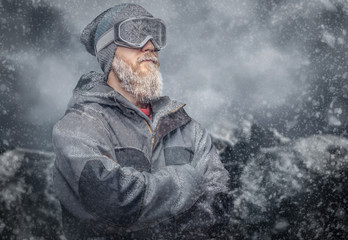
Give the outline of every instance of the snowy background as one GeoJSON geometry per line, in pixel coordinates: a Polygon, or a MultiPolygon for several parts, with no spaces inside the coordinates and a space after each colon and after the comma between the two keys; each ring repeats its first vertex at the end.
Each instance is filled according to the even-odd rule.
{"type": "MultiPolygon", "coordinates": [[[[260,124],[275,127],[283,134],[295,137],[316,133],[335,131],[341,132],[347,115],[347,87],[348,69],[347,58],[348,2],[344,0],[294,0],[290,1],[278,0],[152,1],[131,1],[141,4],[156,16],[165,20],[168,27],[168,46],[160,52],[161,68],[164,78],[164,94],[187,103],[187,111],[212,132],[238,122],[241,116],[250,116],[260,124]]],[[[1,101],[0,106],[2,126],[1,131],[3,148],[7,146],[29,145],[50,148],[50,141],[43,144],[41,140],[50,134],[50,126],[62,116],[73,89],[82,74],[92,70],[101,71],[95,58],[87,53],[79,42],[79,33],[98,14],[119,1],[79,1],[1,0],[0,5],[1,34],[0,38],[1,50],[0,54],[1,66],[1,101]],[[43,136],[32,138],[37,127],[43,136]]]]}
{"type": "MultiPolygon", "coordinates": [[[[222,157],[234,180],[236,205],[234,229],[244,225],[235,237],[239,239],[247,239],[252,236],[267,239],[285,232],[299,238],[326,239],[339,232],[338,238],[348,236],[347,203],[348,199],[343,190],[347,189],[348,149],[347,142],[348,112],[348,0],[342,0],[165,0],[128,1],[139,3],[155,16],[165,20],[168,30],[168,46],[160,52],[161,70],[164,80],[164,94],[187,104],[187,111],[197,120],[207,127],[215,138],[222,157]],[[290,220],[284,215],[307,209],[314,204],[313,196],[320,196],[315,203],[320,212],[310,211],[290,220]],[[300,207],[288,203],[298,199],[306,199],[300,207]],[[289,207],[288,211],[278,212],[283,203],[289,207]],[[302,225],[307,227],[308,235],[302,225]],[[281,186],[287,186],[287,192],[281,186]]],[[[5,153],[0,158],[2,168],[15,156],[17,162],[25,161],[25,153],[7,152],[17,147],[52,152],[51,137],[52,126],[63,114],[74,87],[82,74],[91,70],[100,71],[96,59],[87,53],[79,42],[80,32],[98,13],[122,1],[97,1],[77,0],[73,1],[25,0],[0,0],[0,152],[5,153]]],[[[19,181],[25,181],[14,174],[0,172],[0,186],[4,188],[0,200],[4,200],[3,207],[10,212],[12,204],[8,204],[26,191],[19,181]],[[16,187],[10,188],[6,177],[16,182],[16,187]],[[8,195],[13,188],[17,195],[8,195]]],[[[6,224],[0,219],[0,234],[6,224]]],[[[50,159],[50,154],[45,152],[43,159],[50,159]]],[[[27,165],[17,164],[18,170],[27,165]]],[[[11,224],[19,224],[15,218],[11,224]]],[[[52,166],[44,161],[43,165],[52,166]]]]}

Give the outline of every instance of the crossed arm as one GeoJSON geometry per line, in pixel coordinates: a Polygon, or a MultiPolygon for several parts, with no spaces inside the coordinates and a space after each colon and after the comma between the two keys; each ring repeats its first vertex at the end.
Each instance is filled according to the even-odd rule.
{"type": "MultiPolygon", "coordinates": [[[[198,222],[190,221],[184,228],[190,228],[190,223],[195,228],[198,224],[205,225],[214,224],[217,220],[216,213],[212,207],[220,193],[227,192],[228,173],[223,167],[207,133],[195,122],[196,139],[195,154],[191,164],[167,166],[155,173],[141,172],[131,167],[123,167],[114,160],[104,156],[115,157],[112,144],[104,127],[95,119],[74,113],[69,113],[55,127],[53,133],[53,139],[56,155],[56,168],[79,199],[86,211],[97,219],[107,222],[115,226],[125,227],[135,231],[193,211],[199,214],[190,214],[190,218],[199,217],[198,222]]],[[[65,193],[58,192],[62,204],[66,204],[63,197],[65,193]]]]}

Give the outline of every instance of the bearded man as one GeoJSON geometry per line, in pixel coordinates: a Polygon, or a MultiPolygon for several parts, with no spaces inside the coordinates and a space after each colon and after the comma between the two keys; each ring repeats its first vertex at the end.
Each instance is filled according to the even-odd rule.
{"type": "Polygon", "coordinates": [[[160,96],[162,88],[162,77],[159,71],[158,51],[166,46],[166,27],[163,21],[154,17],[141,6],[134,4],[121,4],[108,9],[95,18],[82,32],[81,40],[89,53],[96,56],[104,74],[92,72],[83,75],[77,85],[64,117],[53,128],[53,140],[56,156],[54,179],[54,186],[62,208],[62,217],[64,233],[68,239],[85,239],[98,237],[98,239],[205,239],[221,235],[217,232],[227,226],[231,207],[227,185],[229,177],[218,156],[208,133],[194,120],[188,116],[184,109],[184,104],[160,96]]]}

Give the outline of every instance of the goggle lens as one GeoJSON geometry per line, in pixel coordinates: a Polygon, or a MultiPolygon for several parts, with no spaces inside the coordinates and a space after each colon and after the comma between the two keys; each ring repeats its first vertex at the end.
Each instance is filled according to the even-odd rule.
{"type": "Polygon", "coordinates": [[[104,35],[100,37],[95,47],[96,54],[101,50],[107,46],[114,41],[117,45],[126,47],[137,48],[142,48],[150,39],[152,42],[156,50],[159,50],[165,47],[167,42],[166,35],[166,26],[162,20],[150,17],[137,17],[128,19],[116,25],[112,28],[107,31],[104,35]]]}
{"type": "Polygon", "coordinates": [[[118,34],[119,39],[125,43],[135,47],[141,47],[146,44],[149,39],[153,39],[157,45],[158,48],[163,48],[166,44],[166,28],[164,24],[160,19],[148,18],[141,18],[137,19],[131,19],[123,22],[119,25],[118,34]]]}

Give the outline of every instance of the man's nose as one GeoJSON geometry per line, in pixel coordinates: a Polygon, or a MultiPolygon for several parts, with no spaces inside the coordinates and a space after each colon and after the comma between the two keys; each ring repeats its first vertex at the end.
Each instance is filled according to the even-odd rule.
{"type": "Polygon", "coordinates": [[[152,52],[156,49],[155,48],[152,42],[151,41],[150,39],[141,49],[141,51],[148,52],[152,52]]]}

